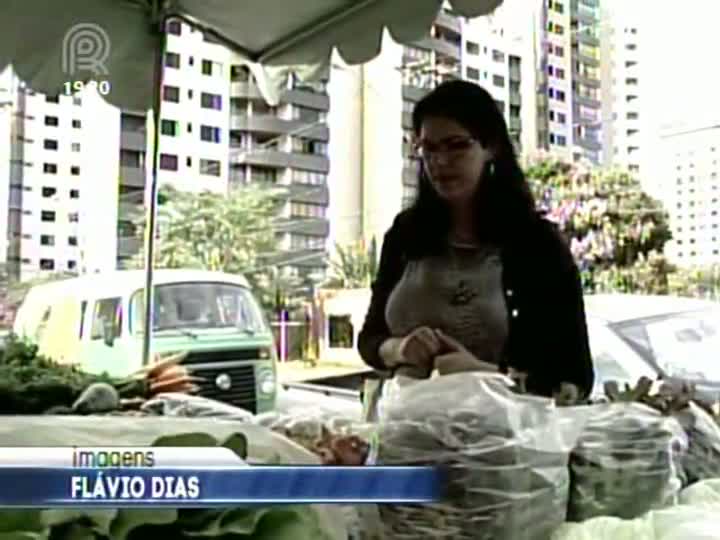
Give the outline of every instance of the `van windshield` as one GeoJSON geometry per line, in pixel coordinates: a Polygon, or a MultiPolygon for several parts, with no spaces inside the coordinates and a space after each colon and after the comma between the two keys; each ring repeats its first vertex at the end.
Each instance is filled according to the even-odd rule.
{"type": "MultiPolygon", "coordinates": [[[[214,282],[194,282],[186,283],[161,284],[155,286],[154,323],[153,331],[222,328],[236,328],[241,331],[253,333],[265,331],[265,324],[259,306],[249,290],[241,286],[214,282]]],[[[130,307],[130,331],[135,334],[143,332],[145,311],[144,302],[144,290],[140,289],[132,295],[130,307]]]]}

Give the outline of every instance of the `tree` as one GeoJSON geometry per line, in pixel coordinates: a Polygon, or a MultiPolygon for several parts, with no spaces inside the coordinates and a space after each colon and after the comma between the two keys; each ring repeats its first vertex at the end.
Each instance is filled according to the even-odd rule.
{"type": "Polygon", "coordinates": [[[331,276],[326,286],[338,288],[360,288],[369,287],[376,274],[378,262],[377,245],[374,237],[366,248],[363,242],[346,246],[336,245],[336,256],[330,260],[331,276]]]}
{"type": "Polygon", "coordinates": [[[667,214],[661,204],[643,191],[638,181],[629,174],[621,171],[592,169],[551,159],[543,159],[527,167],[527,177],[542,210],[547,211],[547,217],[556,222],[567,237],[582,274],[585,288],[589,292],[639,292],[665,294],[669,292],[669,276],[676,269],[668,263],[663,254],[665,244],[671,237],[667,214]]]}
{"type": "MultiPolygon", "coordinates": [[[[284,277],[277,272],[272,263],[279,250],[275,227],[280,201],[284,195],[284,191],[257,185],[245,185],[226,195],[209,192],[195,193],[180,191],[170,187],[162,187],[158,209],[158,239],[155,250],[155,265],[159,268],[182,268],[212,270],[244,275],[250,282],[265,308],[274,308],[278,289],[287,285],[284,277]]],[[[130,261],[130,267],[140,268],[144,267],[144,257],[141,253],[130,261]]],[[[137,230],[143,232],[145,224],[143,217],[136,217],[135,222],[137,230]]]]}

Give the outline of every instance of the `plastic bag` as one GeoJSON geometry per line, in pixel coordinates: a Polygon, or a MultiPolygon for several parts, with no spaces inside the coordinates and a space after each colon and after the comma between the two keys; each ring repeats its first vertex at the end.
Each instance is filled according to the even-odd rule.
{"type": "Polygon", "coordinates": [[[387,383],[379,408],[380,423],[374,449],[377,463],[393,465],[436,465],[445,467],[448,474],[445,499],[437,503],[420,505],[382,505],[379,509],[387,538],[418,539],[432,538],[514,540],[546,540],[552,531],[565,520],[569,482],[567,466],[569,451],[561,436],[552,400],[520,396],[511,391],[512,381],[502,376],[482,373],[462,373],[417,382],[394,380],[387,383]]]}
{"type": "Polygon", "coordinates": [[[687,447],[687,439],[679,423],[673,418],[663,416],[655,410],[638,403],[616,403],[589,407],[592,414],[583,429],[577,444],[570,457],[571,486],[568,513],[568,521],[582,521],[598,516],[609,516],[627,519],[635,518],[651,510],[675,503],[682,484],[681,461],[687,447]]]}
{"type": "Polygon", "coordinates": [[[688,450],[683,460],[682,465],[686,483],[691,484],[701,480],[720,477],[720,427],[708,413],[696,404],[691,402],[684,410],[674,414],[686,433],[688,440],[688,450]]]}
{"type": "Polygon", "coordinates": [[[178,393],[163,393],[142,404],[141,410],[148,413],[164,416],[177,417],[206,418],[210,417],[225,420],[249,422],[253,419],[253,414],[246,410],[218,401],[202,397],[178,393]]]}

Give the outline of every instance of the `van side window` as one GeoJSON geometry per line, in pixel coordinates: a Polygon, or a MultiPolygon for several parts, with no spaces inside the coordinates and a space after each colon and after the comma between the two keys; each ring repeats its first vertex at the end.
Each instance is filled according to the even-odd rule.
{"type": "Polygon", "coordinates": [[[122,309],[121,298],[107,298],[96,301],[94,309],[91,336],[92,340],[104,338],[104,330],[105,324],[109,323],[112,325],[114,338],[120,337],[122,328],[122,309]]]}
{"type": "Polygon", "coordinates": [[[82,301],[81,304],[81,309],[79,325],[79,338],[82,339],[84,332],[84,324],[87,310],[87,306],[88,302],[86,301],[82,301]]]}

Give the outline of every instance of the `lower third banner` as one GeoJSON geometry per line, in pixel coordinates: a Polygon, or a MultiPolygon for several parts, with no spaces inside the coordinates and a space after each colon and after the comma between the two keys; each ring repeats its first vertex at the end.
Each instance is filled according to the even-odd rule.
{"type": "Polygon", "coordinates": [[[272,503],[420,503],[438,500],[443,484],[441,470],[424,467],[337,467],[241,466],[233,467],[156,469],[152,468],[97,469],[81,468],[36,468],[0,467],[0,506],[8,507],[95,506],[149,506],[192,507],[272,503]]]}

